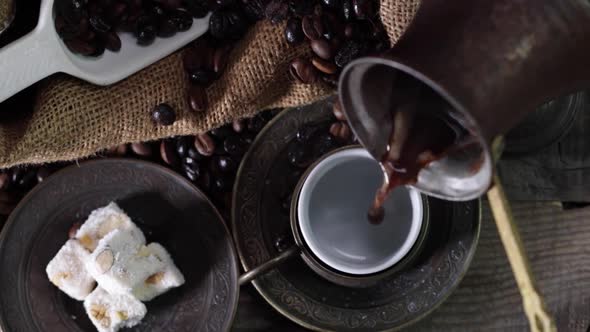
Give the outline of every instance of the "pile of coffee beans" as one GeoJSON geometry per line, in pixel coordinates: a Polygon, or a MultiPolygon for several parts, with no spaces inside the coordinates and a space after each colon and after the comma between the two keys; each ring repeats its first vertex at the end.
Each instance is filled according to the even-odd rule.
{"type": "MultiPolygon", "coordinates": [[[[93,159],[115,157],[136,158],[159,163],[181,174],[206,193],[226,218],[228,218],[231,205],[231,194],[238,167],[244,155],[257,134],[279,110],[269,110],[248,119],[238,120],[210,131],[192,136],[181,136],[150,142],[145,142],[119,145],[98,153],[93,159]]],[[[55,171],[73,163],[52,164],[39,167],[17,167],[0,171],[0,216],[5,216],[9,214],[23,196],[31,189],[55,171]]],[[[158,108],[166,109],[165,105],[158,108]]]]}
{"type": "MultiPolygon", "coordinates": [[[[120,145],[100,152],[91,159],[118,157],[143,159],[161,164],[181,174],[206,193],[227,220],[229,220],[233,185],[240,162],[258,133],[280,110],[268,110],[248,119],[238,120],[207,132],[191,136],[181,136],[149,142],[142,142],[120,145]]],[[[308,166],[324,154],[336,148],[353,143],[354,138],[349,129],[342,129],[345,123],[328,121],[317,125],[304,127],[299,130],[291,141],[285,154],[287,168],[285,172],[289,179],[283,198],[283,207],[287,212],[290,202],[290,196],[300,177],[308,166]],[[334,126],[339,126],[339,131],[334,130],[334,126]]],[[[73,162],[62,162],[40,166],[18,167],[0,170],[0,221],[11,212],[23,196],[35,186],[57,170],[75,163],[73,162]]]]}
{"type": "Polygon", "coordinates": [[[390,47],[389,40],[378,15],[378,1],[370,0],[320,0],[317,5],[312,1],[289,1],[290,14],[285,30],[285,37],[290,44],[297,44],[304,41],[308,43],[314,55],[311,59],[301,58],[293,59],[290,66],[290,74],[296,80],[302,83],[314,83],[321,80],[331,85],[336,86],[341,69],[351,61],[361,56],[380,53],[390,47]]]}
{"type": "Polygon", "coordinates": [[[257,20],[266,19],[275,24],[285,22],[284,36],[292,46],[306,41],[315,56],[308,58],[298,57],[291,62],[290,74],[296,81],[309,84],[323,81],[335,87],[341,69],[352,60],[364,55],[377,54],[389,47],[389,41],[378,15],[378,0],[57,0],[55,25],[58,33],[72,52],[87,56],[99,56],[104,53],[105,49],[116,52],[122,47],[118,32],[132,32],[140,45],[149,45],[157,37],[172,37],[176,32],[189,30],[194,18],[201,18],[212,12],[208,32],[187,47],[182,61],[189,80],[188,103],[193,111],[205,111],[208,106],[206,88],[222,74],[233,46],[257,20]]]}
{"type": "Polygon", "coordinates": [[[336,86],[341,69],[352,60],[364,55],[377,54],[389,48],[389,40],[378,15],[378,0],[216,0],[212,7],[213,13],[211,19],[209,32],[190,45],[184,55],[184,66],[191,83],[188,94],[189,104],[194,111],[204,111],[207,107],[207,99],[205,88],[222,74],[234,43],[243,36],[249,26],[257,20],[266,19],[275,24],[285,22],[284,34],[288,43],[294,45],[307,42],[314,55],[312,58],[299,57],[292,60],[289,71],[292,77],[298,82],[308,84],[324,81],[332,86],[336,86]]]}
{"type": "Polygon", "coordinates": [[[201,6],[200,2],[191,0],[56,0],[55,5],[55,25],[57,33],[72,52],[86,56],[101,56],[106,49],[117,53],[121,47],[121,41],[118,32],[128,32],[133,33],[139,45],[150,45],[157,37],[172,37],[175,33],[189,30],[193,23],[193,17],[198,18],[204,17],[208,11],[206,7],[201,6]]]}

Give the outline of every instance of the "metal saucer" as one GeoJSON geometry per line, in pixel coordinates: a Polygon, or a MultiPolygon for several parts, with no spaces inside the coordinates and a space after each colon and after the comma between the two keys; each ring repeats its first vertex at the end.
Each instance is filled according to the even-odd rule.
{"type": "MultiPolygon", "coordinates": [[[[286,317],[304,327],[320,331],[395,331],[412,324],[427,315],[440,305],[452,292],[465,274],[474,254],[479,234],[481,213],[480,202],[450,203],[433,198],[430,211],[432,228],[424,251],[413,265],[371,287],[360,289],[340,286],[323,279],[306,266],[302,259],[293,259],[282,266],[253,281],[254,286],[267,302],[286,317]]],[[[327,100],[305,107],[285,110],[274,118],[257,137],[241,164],[235,185],[232,213],[232,227],[242,265],[248,270],[278,254],[274,244],[277,237],[290,232],[289,215],[281,207],[281,199],[292,191],[296,183],[288,173],[289,165],[286,155],[287,146],[293,140],[298,129],[305,125],[325,122],[331,120],[331,102],[327,100]]]]}

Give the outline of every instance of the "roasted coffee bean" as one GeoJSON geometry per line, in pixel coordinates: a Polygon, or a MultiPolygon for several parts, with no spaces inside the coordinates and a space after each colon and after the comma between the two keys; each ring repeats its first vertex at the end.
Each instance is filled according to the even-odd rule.
{"type": "Polygon", "coordinates": [[[86,15],[85,8],[85,2],[82,0],[65,0],[61,1],[56,1],[56,8],[58,12],[64,19],[67,23],[71,24],[75,24],[79,23],[82,18],[86,15]]]}
{"type": "MultiPolygon", "coordinates": [[[[189,166],[190,167],[194,168],[199,167],[198,160],[193,158],[189,156],[186,156],[182,161],[182,163],[189,166]]],[[[198,158],[202,158],[202,156],[198,155],[201,156],[198,158]]]]}
{"type": "Polygon", "coordinates": [[[244,121],[240,119],[239,119],[232,121],[232,126],[233,130],[237,133],[241,133],[244,129],[244,121]]]}
{"type": "Polygon", "coordinates": [[[68,48],[70,50],[75,53],[77,53],[82,55],[89,56],[93,54],[96,50],[96,47],[90,43],[77,39],[72,39],[68,40],[64,40],[64,42],[68,48]]]}
{"type": "Polygon", "coordinates": [[[288,20],[285,30],[285,35],[287,42],[294,45],[299,43],[303,41],[305,35],[303,33],[301,20],[297,18],[292,18],[288,20]]]}
{"type": "Polygon", "coordinates": [[[311,48],[316,55],[323,59],[328,60],[332,59],[334,56],[334,49],[333,49],[331,44],[327,41],[322,39],[315,39],[317,40],[312,40],[310,44],[311,48]]]}
{"type": "Polygon", "coordinates": [[[171,125],[176,121],[176,114],[173,108],[169,104],[163,103],[156,106],[152,112],[152,120],[158,125],[166,126],[171,125]]]}
{"type": "Polygon", "coordinates": [[[338,9],[342,2],[342,0],[321,0],[322,5],[323,5],[328,8],[333,9],[338,9]]]}
{"type": "Polygon", "coordinates": [[[213,80],[215,76],[214,72],[208,69],[204,68],[200,68],[192,71],[189,73],[189,77],[190,81],[194,84],[198,84],[206,86],[210,84],[213,80]]]}
{"type": "Polygon", "coordinates": [[[93,29],[98,32],[105,33],[109,32],[111,30],[112,26],[105,18],[99,15],[94,15],[89,17],[89,22],[93,29]]]}
{"type": "Polygon", "coordinates": [[[223,148],[225,152],[233,156],[239,156],[243,155],[246,151],[248,146],[246,142],[238,135],[233,135],[226,138],[223,143],[223,148]]]}
{"type": "Polygon", "coordinates": [[[290,73],[293,78],[297,81],[301,83],[307,84],[316,82],[319,78],[319,73],[315,68],[309,61],[302,58],[295,58],[290,65],[290,73]]]}
{"type": "Polygon", "coordinates": [[[11,170],[10,177],[10,182],[15,185],[17,185],[23,176],[25,172],[25,169],[21,168],[14,168],[11,170]]]}
{"type": "Polygon", "coordinates": [[[288,149],[287,154],[288,159],[291,164],[297,167],[304,168],[308,167],[313,161],[312,155],[308,149],[308,145],[297,142],[293,142],[293,143],[289,145],[288,149]]]}
{"type": "MultiPolygon", "coordinates": [[[[193,145],[193,146],[189,148],[188,153],[188,157],[196,161],[202,160],[205,157],[199,153],[193,145]]],[[[194,136],[193,139],[194,141],[194,136]]]]}
{"type": "Polygon", "coordinates": [[[188,30],[192,27],[193,21],[192,15],[187,12],[188,11],[182,10],[175,10],[170,13],[169,19],[173,22],[176,27],[177,32],[183,32],[188,30]]]}
{"type": "Polygon", "coordinates": [[[107,155],[121,157],[127,154],[127,149],[128,149],[126,144],[122,144],[120,145],[114,146],[108,149],[107,150],[107,155]]]}
{"type": "Polygon", "coordinates": [[[215,143],[209,134],[205,133],[202,133],[195,136],[194,145],[197,150],[201,155],[206,156],[211,156],[215,150],[216,148],[215,143]]]}
{"type": "Polygon", "coordinates": [[[374,37],[371,36],[373,27],[366,21],[354,21],[346,24],[344,28],[344,35],[346,39],[351,39],[356,41],[360,41],[369,39],[374,37]]]}
{"type": "Polygon", "coordinates": [[[180,161],[177,155],[175,150],[176,150],[175,142],[172,140],[162,140],[160,146],[160,155],[163,161],[167,164],[174,167],[178,165],[180,161]]]}
{"type": "Polygon", "coordinates": [[[149,157],[153,155],[153,151],[151,145],[148,143],[137,142],[131,144],[131,150],[137,155],[143,157],[149,157]]]}
{"type": "Polygon", "coordinates": [[[208,100],[206,90],[202,86],[196,85],[191,85],[188,91],[188,101],[190,106],[193,111],[197,112],[201,112],[206,110],[208,106],[208,100]]]}
{"type": "Polygon", "coordinates": [[[214,11],[210,18],[209,25],[209,30],[212,36],[221,40],[236,40],[242,37],[247,28],[247,21],[241,12],[230,9],[223,9],[221,10],[214,11]]]}
{"type": "Polygon", "coordinates": [[[285,20],[288,16],[289,10],[289,6],[287,1],[281,0],[271,0],[266,7],[265,14],[266,18],[274,24],[277,24],[285,20]]]}
{"type": "Polygon", "coordinates": [[[231,50],[230,46],[227,45],[222,47],[215,49],[212,56],[212,69],[214,73],[219,74],[224,71],[225,68],[227,64],[229,58],[229,54],[231,50]]]}
{"type": "Polygon", "coordinates": [[[207,5],[205,1],[203,0],[184,0],[184,3],[187,9],[191,15],[195,18],[202,18],[206,16],[208,14],[209,10],[207,5]]]}
{"type": "Polygon", "coordinates": [[[231,125],[227,124],[216,128],[215,128],[209,131],[210,134],[215,137],[219,139],[224,139],[233,134],[233,131],[231,125]]]}
{"type": "Polygon", "coordinates": [[[157,36],[165,38],[170,37],[176,34],[177,30],[176,23],[172,18],[164,18],[159,22],[157,32],[157,36]]]}
{"type": "Polygon", "coordinates": [[[81,29],[79,24],[72,24],[65,22],[62,16],[57,16],[55,23],[56,30],[57,32],[63,40],[67,40],[72,39],[77,37],[85,31],[81,29]]]}
{"type": "Polygon", "coordinates": [[[312,60],[312,64],[313,64],[315,68],[326,74],[332,74],[336,73],[337,69],[338,69],[336,65],[331,62],[322,59],[318,57],[314,57],[312,60]]]}
{"type": "Polygon", "coordinates": [[[195,70],[205,67],[208,64],[212,50],[209,45],[205,42],[199,42],[192,45],[192,47],[189,46],[185,51],[183,55],[183,61],[184,69],[189,72],[195,70]]]}
{"type": "Polygon", "coordinates": [[[8,187],[9,183],[9,175],[6,173],[0,173],[0,191],[3,190],[4,190],[8,187]]]}
{"type": "Polygon", "coordinates": [[[343,67],[353,60],[363,55],[365,51],[365,46],[358,42],[352,40],[348,40],[344,45],[337,53],[334,59],[337,66],[342,68],[343,67]]]}
{"type": "Polygon", "coordinates": [[[36,170],[35,169],[31,169],[27,171],[26,171],[16,184],[20,187],[21,190],[27,190],[33,187],[37,182],[36,170]]]}
{"type": "Polygon", "coordinates": [[[353,11],[357,19],[366,19],[374,17],[376,13],[375,5],[375,1],[373,0],[352,0],[352,5],[353,11]]]}
{"type": "Polygon", "coordinates": [[[354,17],[354,12],[352,0],[342,0],[342,12],[343,18],[347,21],[351,21],[354,17]]]}
{"type": "Polygon", "coordinates": [[[109,16],[112,20],[116,20],[120,18],[126,12],[127,8],[127,4],[123,2],[115,2],[111,7],[108,14],[109,16]]]}
{"type": "Polygon", "coordinates": [[[100,41],[94,41],[93,43],[95,47],[95,51],[89,56],[96,57],[98,57],[104,54],[104,53],[106,49],[104,42],[100,41]]]}
{"type": "Polygon", "coordinates": [[[79,38],[80,39],[86,42],[91,42],[96,38],[97,34],[97,33],[90,29],[80,35],[79,38]]]}
{"type": "Polygon", "coordinates": [[[225,156],[221,155],[222,156],[214,156],[212,160],[212,165],[217,173],[231,173],[236,171],[238,166],[236,162],[233,158],[229,156],[225,156]]]}
{"type": "Polygon", "coordinates": [[[182,170],[184,171],[185,175],[190,181],[195,182],[200,178],[201,173],[201,169],[199,165],[197,164],[192,165],[184,164],[182,166],[182,170]]]}
{"type": "Polygon", "coordinates": [[[333,107],[332,111],[335,118],[340,121],[347,121],[346,117],[343,111],[342,106],[340,102],[340,100],[336,100],[333,105],[333,107]]]}
{"type": "Polygon", "coordinates": [[[81,227],[82,224],[80,222],[76,222],[69,228],[68,233],[68,238],[70,239],[74,239],[76,235],[76,234],[81,227]]]}
{"type": "Polygon", "coordinates": [[[192,145],[193,141],[192,137],[186,136],[176,137],[176,152],[180,158],[183,158],[188,156],[188,151],[192,145]]]}
{"type": "Polygon", "coordinates": [[[351,137],[351,131],[347,124],[343,122],[336,122],[331,125],[330,130],[330,134],[342,142],[344,142],[348,141],[351,137]]]}
{"type": "Polygon", "coordinates": [[[322,38],[321,32],[316,29],[315,18],[315,17],[311,15],[308,15],[302,18],[302,30],[306,37],[311,40],[314,40],[322,38]]]}
{"type": "Polygon", "coordinates": [[[148,16],[142,16],[137,19],[135,31],[135,36],[137,39],[137,44],[144,46],[150,45],[155,39],[157,31],[156,24],[152,18],[148,16]]]}
{"type": "Polygon", "coordinates": [[[104,36],[104,40],[105,48],[113,52],[118,52],[121,48],[121,41],[119,36],[114,32],[110,32],[104,36]]]}
{"type": "Polygon", "coordinates": [[[310,0],[290,0],[289,3],[289,9],[293,15],[297,17],[301,17],[312,14],[314,10],[314,1],[310,0]]]}

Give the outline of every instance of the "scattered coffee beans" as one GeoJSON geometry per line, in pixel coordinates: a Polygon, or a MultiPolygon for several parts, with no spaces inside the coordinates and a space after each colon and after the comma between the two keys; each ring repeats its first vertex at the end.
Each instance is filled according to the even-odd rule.
{"type": "MultiPolygon", "coordinates": [[[[268,111],[249,119],[242,119],[233,123],[240,123],[240,130],[236,131],[233,124],[226,125],[196,136],[183,136],[165,139],[154,142],[145,142],[119,145],[98,154],[101,158],[112,157],[138,158],[159,163],[180,173],[206,193],[226,218],[229,218],[229,209],[231,205],[231,192],[238,167],[245,152],[251,143],[251,136],[256,135],[259,131],[249,131],[255,129],[260,130],[274,115],[275,111],[268,111]],[[232,153],[226,152],[224,148],[225,144],[232,153]]],[[[6,216],[12,211],[20,199],[35,185],[41,182],[55,170],[72,164],[74,162],[24,168],[17,167],[0,171],[0,215],[6,216]]],[[[75,233],[76,229],[72,229],[70,233],[75,233]]]]}
{"type": "Polygon", "coordinates": [[[155,123],[159,125],[165,126],[172,125],[176,120],[176,114],[173,108],[169,104],[163,103],[156,106],[152,112],[152,118],[155,123]]]}

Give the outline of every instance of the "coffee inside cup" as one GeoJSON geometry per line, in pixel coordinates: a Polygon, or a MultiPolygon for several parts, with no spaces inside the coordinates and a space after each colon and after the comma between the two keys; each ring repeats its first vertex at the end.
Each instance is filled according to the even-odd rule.
{"type": "Polygon", "coordinates": [[[394,190],[384,203],[385,218],[381,224],[374,225],[367,222],[367,209],[374,197],[375,189],[382,182],[383,174],[378,163],[362,148],[352,148],[338,151],[328,156],[314,167],[305,180],[300,193],[297,208],[298,225],[305,243],[316,257],[327,266],[344,273],[362,275],[377,273],[393,266],[408,254],[416,242],[421,230],[423,219],[423,206],[420,194],[415,190],[408,187],[401,186],[394,190]]]}

